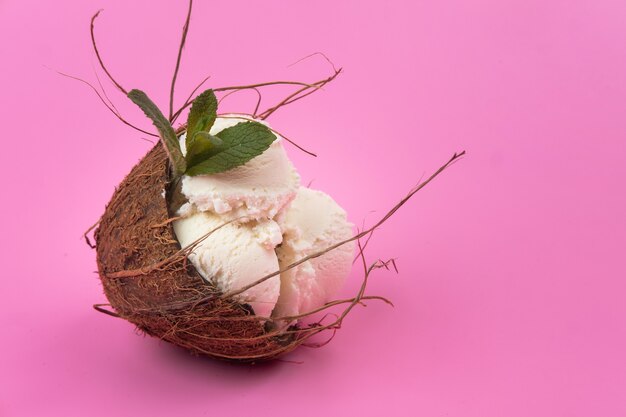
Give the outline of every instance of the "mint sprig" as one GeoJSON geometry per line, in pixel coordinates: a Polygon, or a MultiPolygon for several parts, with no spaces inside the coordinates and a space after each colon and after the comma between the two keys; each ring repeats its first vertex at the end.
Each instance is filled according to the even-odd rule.
{"type": "Polygon", "coordinates": [[[222,144],[214,147],[206,154],[202,161],[188,168],[186,174],[192,176],[206,174],[213,174],[229,170],[243,164],[267,150],[276,137],[266,126],[260,123],[251,121],[246,121],[225,129],[215,135],[222,141],[222,144]]]}
{"type": "Polygon", "coordinates": [[[188,142],[186,156],[187,165],[190,167],[196,165],[212,155],[216,147],[221,145],[224,142],[219,138],[212,135],[205,131],[196,132],[192,141],[188,142]]]}
{"type": "Polygon", "coordinates": [[[213,125],[216,119],[218,102],[216,97],[213,91],[209,89],[205,91],[196,97],[193,102],[188,117],[187,128],[186,145],[188,150],[195,139],[196,134],[204,131],[208,132],[213,125]]]}
{"type": "Polygon", "coordinates": [[[245,121],[223,130],[215,135],[209,133],[217,117],[217,100],[213,91],[209,89],[197,96],[194,100],[187,120],[186,155],[182,154],[179,140],[172,126],[155,104],[151,101],[145,93],[139,90],[133,90],[128,93],[128,97],[143,110],[147,117],[151,119],[159,132],[162,143],[166,150],[176,178],[185,174],[190,176],[214,174],[226,171],[244,164],[267,150],[276,137],[268,127],[256,121],[245,121]]]}
{"type": "Polygon", "coordinates": [[[181,150],[179,142],[175,132],[172,126],[159,109],[154,102],[152,102],[146,94],[142,90],[133,89],[128,93],[128,97],[136,104],[140,107],[147,117],[152,120],[159,133],[161,141],[162,142],[170,160],[175,176],[181,176],[186,170],[186,162],[181,150]]]}

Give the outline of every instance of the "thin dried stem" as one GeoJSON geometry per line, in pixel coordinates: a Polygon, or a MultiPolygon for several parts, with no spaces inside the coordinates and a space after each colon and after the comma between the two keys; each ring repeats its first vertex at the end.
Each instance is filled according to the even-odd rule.
{"type": "Polygon", "coordinates": [[[110,106],[94,85],[85,80],[78,77],[74,76],[61,72],[57,70],[51,69],[60,75],[83,83],[88,86],[93,90],[100,100],[110,112],[114,114],[121,122],[130,127],[138,131],[151,136],[157,137],[159,136],[155,134],[142,129],[134,125],[123,118],[114,108],[110,106]]]}
{"type": "Polygon", "coordinates": [[[197,91],[207,80],[211,78],[211,76],[209,75],[203,79],[191,92],[181,108],[175,112],[169,122],[173,124],[180,115],[185,108],[192,103],[192,99],[194,95],[197,91]]]}
{"type": "Polygon", "coordinates": [[[85,240],[87,244],[91,249],[95,249],[96,247],[96,245],[92,243],[88,236],[90,232],[96,228],[99,224],[101,219],[98,220],[98,221],[91,226],[83,233],[83,237],[85,240]]]}
{"type": "Polygon", "coordinates": [[[313,326],[311,327],[312,331],[304,338],[305,340],[316,334],[328,329],[339,329],[345,318],[356,305],[361,303],[364,298],[364,294],[368,281],[370,275],[373,270],[379,268],[379,261],[375,262],[368,269],[367,265],[362,247],[359,240],[356,240],[359,246],[364,269],[365,273],[363,281],[357,295],[344,311],[339,316],[334,322],[326,325],[317,327],[313,326]]]}
{"type": "MultiPolygon", "coordinates": [[[[237,86],[233,86],[221,87],[213,89],[214,92],[221,92],[235,90],[251,89],[254,88],[271,86],[278,85],[290,85],[309,86],[313,86],[306,83],[294,81],[273,81],[271,82],[267,82],[247,85],[237,86]]],[[[191,105],[193,101],[187,101],[175,114],[177,118],[185,109],[191,105]]]]}
{"type": "MultiPolygon", "coordinates": [[[[314,157],[318,155],[302,147],[282,133],[271,127],[267,126],[269,130],[278,135],[297,148],[303,152],[314,157]]],[[[234,116],[230,116],[227,114],[218,114],[219,118],[232,119],[237,119],[240,117],[234,116]]],[[[253,114],[243,113],[239,113],[242,115],[248,116],[252,118],[256,118],[253,114]]]]}
{"type": "MultiPolygon", "coordinates": [[[[367,238],[364,245],[363,246],[363,251],[366,248],[373,235],[373,230],[367,237],[367,238]]],[[[354,258],[352,263],[354,266],[354,263],[360,259],[361,253],[357,253],[357,254],[354,258]]],[[[365,229],[365,217],[362,222],[362,229],[365,229]]],[[[359,231],[357,228],[357,232],[359,231]]]]}
{"type": "Polygon", "coordinates": [[[334,72],[338,72],[337,68],[334,63],[330,60],[328,56],[322,52],[318,51],[310,54],[302,58],[301,58],[294,62],[288,65],[288,67],[291,67],[314,56],[322,56],[331,66],[334,72]]]}
{"type": "Polygon", "coordinates": [[[253,88],[253,89],[257,94],[258,95],[258,99],[253,112],[253,116],[256,118],[258,116],[256,116],[260,107],[262,100],[262,95],[259,89],[257,88],[253,88]]]}
{"type": "Polygon", "coordinates": [[[320,348],[330,343],[335,337],[337,333],[338,328],[333,328],[331,334],[329,338],[322,342],[319,342],[301,343],[300,346],[311,348],[320,348]]]}
{"type": "Polygon", "coordinates": [[[334,72],[334,74],[327,78],[319,81],[310,86],[305,86],[301,88],[295,92],[289,95],[276,105],[268,109],[259,115],[259,118],[263,119],[267,119],[269,116],[282,107],[294,102],[307,96],[320,89],[325,85],[332,81],[342,72],[342,68],[340,68],[334,72]],[[306,90],[306,94],[300,94],[305,92],[306,90]]]}
{"type": "Polygon", "coordinates": [[[269,82],[265,82],[238,86],[231,86],[215,88],[214,91],[219,92],[233,90],[238,90],[254,88],[270,86],[279,85],[291,85],[306,86],[313,87],[313,85],[302,82],[294,81],[273,81],[269,82]]]}
{"type": "Polygon", "coordinates": [[[247,90],[252,90],[256,92],[258,98],[257,99],[256,105],[254,110],[252,114],[250,115],[254,118],[256,118],[256,113],[257,113],[261,103],[262,99],[262,95],[259,89],[255,87],[253,88],[242,90],[234,90],[230,91],[222,96],[218,101],[218,105],[222,103],[223,100],[232,95],[238,92],[244,91],[247,90]]]}
{"type": "Polygon", "coordinates": [[[193,0],[189,0],[188,13],[183,28],[180,46],[179,47],[175,69],[172,80],[171,85],[170,91],[169,112],[169,120],[172,120],[173,114],[173,106],[175,87],[183,51],[187,36],[190,22],[191,14],[192,10],[193,0]]]}
{"type": "Polygon", "coordinates": [[[104,308],[106,306],[112,306],[109,304],[94,304],[93,307],[95,310],[101,313],[117,318],[122,318],[119,314],[104,308]]]}
{"type": "Polygon", "coordinates": [[[92,16],[90,24],[90,30],[92,45],[95,53],[97,57],[99,63],[101,67],[112,82],[124,95],[128,94],[127,90],[122,87],[112,76],[105,65],[100,55],[97,45],[95,37],[94,28],[96,19],[102,11],[102,9],[100,9],[92,16]]]}
{"type": "MultiPolygon", "coordinates": [[[[329,302],[315,309],[300,314],[288,316],[273,317],[272,319],[276,321],[282,320],[286,321],[290,321],[295,320],[309,316],[320,312],[332,307],[343,304],[350,303],[354,302],[355,298],[351,298],[347,299],[334,300],[329,302]]],[[[364,296],[359,299],[364,300],[377,300],[382,301],[387,304],[393,306],[393,303],[388,299],[384,297],[380,296],[364,296]]]]}
{"type": "Polygon", "coordinates": [[[110,106],[115,110],[117,114],[121,114],[117,108],[111,99],[109,98],[105,88],[104,87],[96,70],[92,65],[93,72],[95,76],[101,91],[103,95],[106,99],[110,106]]]}

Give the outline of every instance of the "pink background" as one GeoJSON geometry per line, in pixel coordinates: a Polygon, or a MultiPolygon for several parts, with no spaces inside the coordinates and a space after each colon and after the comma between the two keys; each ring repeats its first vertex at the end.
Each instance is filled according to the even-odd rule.
{"type": "MultiPolygon", "coordinates": [[[[130,324],[96,313],[90,305],[105,301],[95,270],[95,254],[82,242],[81,233],[99,217],[115,186],[151,145],[111,116],[86,86],[59,76],[45,66],[95,81],[87,27],[92,13],[104,7],[96,29],[103,54],[113,74],[128,88],[142,88],[164,108],[186,6],[183,1],[62,0],[53,2],[0,0],[1,120],[4,130],[0,163],[3,177],[0,300],[0,416],[253,416],[257,415],[460,416],[626,416],[625,192],[626,166],[626,4],[623,0],[319,1],[313,2],[197,1],[180,77],[178,104],[202,76],[212,74],[211,87],[278,79],[316,80],[327,75],[329,66],[318,57],[288,68],[290,63],[314,51],[325,51],[346,72],[323,91],[272,116],[273,125],[320,154],[317,160],[288,148],[305,181],[332,194],[348,211],[353,222],[374,221],[412,187],[423,174],[430,173],[456,151],[467,150],[469,155],[420,193],[376,235],[369,249],[369,259],[397,257],[401,275],[385,272],[374,275],[369,292],[390,297],[396,308],[373,302],[355,311],[332,343],[320,350],[301,349],[285,359],[303,363],[278,362],[253,366],[236,366],[194,357],[157,340],[136,335],[130,324]]],[[[129,118],[147,128],[150,123],[110,87],[109,94],[129,118]]],[[[244,93],[224,108],[249,110],[254,97],[244,93]]],[[[362,275],[356,269],[343,294],[354,293],[362,275]]]]}

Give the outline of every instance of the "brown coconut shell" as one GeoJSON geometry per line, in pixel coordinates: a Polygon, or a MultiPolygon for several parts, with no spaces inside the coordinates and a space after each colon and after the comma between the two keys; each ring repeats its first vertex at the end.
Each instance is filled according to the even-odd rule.
{"type": "Polygon", "coordinates": [[[136,325],[141,331],[199,354],[216,358],[249,362],[274,358],[295,348],[300,342],[297,332],[277,333],[270,330],[265,319],[255,316],[249,307],[222,296],[216,287],[204,280],[187,260],[175,236],[168,211],[168,202],[162,193],[170,188],[169,167],[167,156],[161,145],[157,144],[132,170],[117,188],[102,217],[95,233],[98,268],[104,291],[116,315],[136,325]]]}

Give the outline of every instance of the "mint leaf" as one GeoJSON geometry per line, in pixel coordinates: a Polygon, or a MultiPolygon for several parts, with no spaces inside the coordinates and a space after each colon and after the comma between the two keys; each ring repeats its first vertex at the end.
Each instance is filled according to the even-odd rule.
{"type": "Polygon", "coordinates": [[[197,164],[212,155],[212,153],[216,148],[223,144],[223,142],[219,137],[211,135],[207,131],[196,132],[192,141],[186,141],[190,144],[185,156],[188,166],[192,166],[197,164]]]}
{"type": "Polygon", "coordinates": [[[187,169],[186,174],[190,176],[219,173],[236,167],[242,165],[267,150],[276,137],[269,128],[262,124],[254,121],[243,122],[219,132],[216,136],[222,140],[222,144],[213,148],[203,160],[187,169]]]}
{"type": "Polygon", "coordinates": [[[140,107],[147,117],[151,119],[158,131],[163,145],[168,155],[174,171],[177,176],[183,174],[186,169],[186,163],[180,148],[179,142],[175,132],[171,125],[156,105],[149,98],[142,90],[133,89],[127,95],[134,103],[140,107]]]}
{"type": "Polygon", "coordinates": [[[196,97],[193,102],[188,116],[187,125],[187,130],[186,143],[187,149],[190,149],[192,143],[196,136],[196,133],[204,131],[208,132],[213,125],[217,116],[217,110],[218,102],[213,90],[210,89],[205,91],[196,97]]]}

